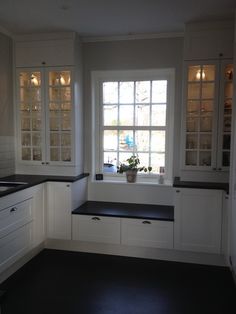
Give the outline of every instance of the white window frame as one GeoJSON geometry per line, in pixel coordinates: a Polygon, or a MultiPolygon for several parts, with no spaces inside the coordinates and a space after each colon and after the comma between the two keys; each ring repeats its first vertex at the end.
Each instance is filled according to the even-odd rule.
{"type": "MultiPolygon", "coordinates": [[[[132,70],[102,71],[91,71],[92,95],[92,137],[91,146],[92,158],[92,177],[94,178],[96,173],[103,173],[102,149],[101,148],[103,144],[102,131],[102,111],[99,106],[102,102],[102,83],[110,81],[119,81],[158,80],[167,80],[167,100],[166,121],[165,170],[165,181],[172,182],[173,176],[173,166],[174,124],[174,107],[175,85],[175,70],[172,68],[167,68],[163,69],[132,70]]],[[[124,175],[113,173],[104,173],[104,180],[119,181],[125,180],[124,175]]],[[[139,182],[146,181],[157,182],[157,174],[147,174],[139,173],[139,182]]]]}

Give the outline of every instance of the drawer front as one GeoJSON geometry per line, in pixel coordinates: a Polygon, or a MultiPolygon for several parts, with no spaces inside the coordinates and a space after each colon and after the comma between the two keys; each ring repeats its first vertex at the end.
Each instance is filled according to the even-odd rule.
{"type": "Polygon", "coordinates": [[[20,227],[31,221],[32,221],[32,199],[28,199],[28,200],[15,204],[4,209],[0,211],[0,238],[1,238],[20,227]]]}
{"type": "Polygon", "coordinates": [[[72,218],[72,239],[82,241],[108,243],[116,244],[120,244],[120,218],[114,218],[97,216],[73,215],[72,218]]]}
{"type": "Polygon", "coordinates": [[[165,221],[144,220],[140,219],[121,219],[121,244],[128,245],[132,245],[145,247],[164,248],[173,249],[173,222],[165,221]]]}
{"type": "Polygon", "coordinates": [[[31,224],[28,224],[20,228],[4,237],[0,239],[0,273],[8,267],[20,257],[28,251],[30,247],[31,237],[31,224]]]}

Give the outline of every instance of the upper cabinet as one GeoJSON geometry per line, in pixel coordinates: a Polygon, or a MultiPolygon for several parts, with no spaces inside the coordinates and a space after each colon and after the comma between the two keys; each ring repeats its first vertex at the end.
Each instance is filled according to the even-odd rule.
{"type": "MultiPolygon", "coordinates": [[[[231,23],[226,22],[222,27],[222,23],[210,25],[208,31],[205,24],[191,24],[186,27],[185,42],[185,48],[183,101],[182,140],[183,145],[182,162],[182,168],[184,175],[190,170],[208,171],[209,176],[207,180],[214,180],[220,177],[223,181],[228,179],[225,171],[228,171],[230,163],[231,122],[233,89],[233,61],[229,58],[233,53],[233,29],[231,23]],[[223,29],[218,29],[220,25],[223,29]]],[[[198,179],[197,174],[192,172],[190,176],[195,179],[198,179]]],[[[188,173],[186,177],[180,176],[184,179],[187,179],[188,173]]],[[[204,177],[199,176],[200,180],[204,177]]]]}
{"type": "Polygon", "coordinates": [[[68,175],[76,175],[83,172],[83,164],[82,121],[83,113],[82,109],[81,74],[81,69],[79,61],[81,57],[78,44],[76,37],[60,38],[54,34],[51,35],[52,39],[50,41],[48,33],[43,41],[41,34],[37,40],[26,41],[25,36],[15,44],[16,52],[15,58],[16,62],[16,99],[17,127],[17,171],[20,173],[38,173],[68,175]]]}
{"type": "Polygon", "coordinates": [[[16,55],[15,61],[16,67],[36,67],[45,65],[46,66],[56,66],[75,65],[75,52],[76,54],[75,45],[75,37],[73,33],[61,33],[59,34],[54,34],[50,36],[49,34],[41,35],[32,37],[31,35],[20,36],[16,38],[15,49],[16,55]]]}
{"type": "Polygon", "coordinates": [[[194,60],[217,59],[220,57],[232,59],[233,57],[234,26],[234,20],[228,20],[226,21],[222,20],[222,21],[199,23],[192,23],[186,24],[185,30],[184,47],[184,60],[194,60]]]}

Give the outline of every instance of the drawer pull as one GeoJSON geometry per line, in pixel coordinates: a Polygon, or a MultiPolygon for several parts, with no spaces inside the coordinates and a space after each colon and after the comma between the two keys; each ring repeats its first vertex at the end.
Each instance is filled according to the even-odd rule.
{"type": "Polygon", "coordinates": [[[17,209],[17,207],[14,207],[10,209],[10,213],[15,212],[17,209]]]}
{"type": "Polygon", "coordinates": [[[146,221],[146,220],[141,223],[146,224],[151,224],[151,222],[150,221],[146,221]]]}
{"type": "Polygon", "coordinates": [[[92,220],[97,221],[101,220],[100,219],[99,217],[92,217],[92,220]]]}

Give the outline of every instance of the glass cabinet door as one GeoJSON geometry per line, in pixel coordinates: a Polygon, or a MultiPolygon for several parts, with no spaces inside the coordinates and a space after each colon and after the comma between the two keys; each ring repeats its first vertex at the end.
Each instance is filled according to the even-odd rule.
{"type": "Polygon", "coordinates": [[[42,73],[39,71],[29,71],[28,70],[24,71],[18,72],[18,106],[20,115],[19,119],[20,121],[19,125],[20,129],[20,150],[21,160],[26,161],[30,161],[41,162],[43,157],[42,156],[43,145],[42,141],[43,137],[42,132],[42,73]]]}
{"type": "Polygon", "coordinates": [[[230,165],[230,153],[231,131],[232,109],[233,87],[233,64],[223,62],[222,65],[222,73],[223,79],[222,77],[221,91],[222,97],[221,97],[219,121],[221,127],[218,129],[221,130],[220,135],[219,142],[220,151],[219,162],[219,168],[227,169],[230,165]]]}
{"type": "Polygon", "coordinates": [[[50,162],[72,162],[72,151],[71,147],[72,139],[71,140],[72,132],[72,96],[71,75],[71,71],[68,70],[56,71],[48,71],[48,111],[49,149],[49,158],[50,162]]]}
{"type": "Polygon", "coordinates": [[[187,75],[187,97],[186,120],[185,131],[186,129],[185,148],[185,166],[212,167],[213,159],[213,134],[215,93],[216,85],[216,65],[212,64],[207,65],[198,64],[200,65],[189,65],[187,75]]]}

